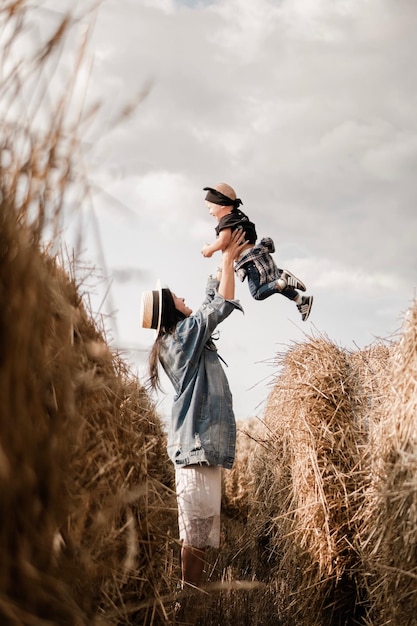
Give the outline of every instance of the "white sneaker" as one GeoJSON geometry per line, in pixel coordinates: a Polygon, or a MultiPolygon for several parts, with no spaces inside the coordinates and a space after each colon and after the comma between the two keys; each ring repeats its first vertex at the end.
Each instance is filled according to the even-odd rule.
{"type": "Polygon", "coordinates": [[[302,296],[302,301],[301,303],[297,305],[297,307],[302,316],[302,320],[305,321],[307,320],[310,314],[311,309],[313,302],[313,296],[302,296]]]}
{"type": "Polygon", "coordinates": [[[297,277],[287,270],[283,270],[282,275],[281,273],[280,279],[284,279],[287,283],[287,286],[291,288],[297,289],[301,291],[306,291],[306,288],[303,282],[298,279],[297,277]]]}

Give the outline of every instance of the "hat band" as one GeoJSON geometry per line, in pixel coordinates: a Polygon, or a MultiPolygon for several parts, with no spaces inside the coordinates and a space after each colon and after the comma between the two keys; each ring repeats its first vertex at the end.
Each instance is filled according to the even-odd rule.
{"type": "Polygon", "coordinates": [[[156,329],[158,328],[159,314],[159,292],[157,291],[152,291],[153,302],[152,311],[151,329],[156,329]]]}

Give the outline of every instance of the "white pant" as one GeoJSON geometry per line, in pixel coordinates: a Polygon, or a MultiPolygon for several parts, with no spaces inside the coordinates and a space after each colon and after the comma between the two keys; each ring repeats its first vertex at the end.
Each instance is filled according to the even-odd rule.
{"type": "Polygon", "coordinates": [[[176,467],[176,488],[178,508],[179,537],[186,544],[201,549],[207,546],[218,548],[220,543],[221,478],[221,466],[191,465],[189,466],[176,467]]]}

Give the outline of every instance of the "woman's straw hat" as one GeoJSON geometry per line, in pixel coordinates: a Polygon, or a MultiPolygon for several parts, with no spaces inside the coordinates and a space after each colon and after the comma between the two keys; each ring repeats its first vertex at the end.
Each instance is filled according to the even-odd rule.
{"type": "Polygon", "coordinates": [[[156,289],[151,291],[142,292],[141,311],[140,313],[141,325],[144,328],[154,329],[158,335],[161,323],[162,309],[162,288],[161,281],[157,280],[156,289]]]}

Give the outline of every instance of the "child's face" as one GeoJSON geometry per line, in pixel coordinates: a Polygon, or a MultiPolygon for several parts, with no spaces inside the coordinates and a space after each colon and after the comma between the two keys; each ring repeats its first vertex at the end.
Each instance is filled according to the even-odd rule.
{"type": "Polygon", "coordinates": [[[219,220],[225,213],[229,213],[232,207],[227,207],[219,205],[216,204],[209,201],[205,201],[207,207],[209,211],[210,215],[218,219],[219,220]]]}
{"type": "Polygon", "coordinates": [[[218,204],[214,204],[214,202],[209,202],[207,199],[206,201],[206,205],[209,211],[210,215],[214,216],[212,217],[217,217],[223,207],[218,204]]]}

